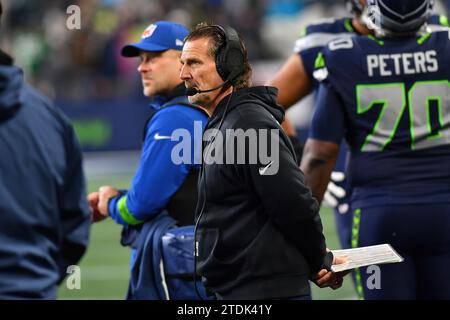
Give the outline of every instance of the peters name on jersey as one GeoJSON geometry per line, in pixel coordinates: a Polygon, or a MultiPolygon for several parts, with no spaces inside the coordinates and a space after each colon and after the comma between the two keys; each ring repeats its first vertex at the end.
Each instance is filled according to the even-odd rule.
{"type": "Polygon", "coordinates": [[[410,53],[386,54],[371,54],[366,57],[368,73],[369,77],[379,76],[406,75],[437,72],[439,69],[438,60],[436,57],[436,50],[428,50],[426,51],[422,51],[410,53]]]}

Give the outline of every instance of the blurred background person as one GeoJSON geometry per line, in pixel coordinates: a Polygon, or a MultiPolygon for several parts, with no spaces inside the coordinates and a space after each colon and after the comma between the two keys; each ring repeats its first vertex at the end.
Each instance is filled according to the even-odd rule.
{"type": "MultiPolygon", "coordinates": [[[[0,196],[2,200],[0,206],[0,215],[3,221],[0,225],[0,299],[55,299],[57,294],[57,286],[69,272],[68,267],[77,264],[87,248],[90,225],[88,204],[86,200],[85,183],[82,167],[82,155],[73,129],[64,114],[47,99],[24,82],[22,70],[14,65],[12,58],[0,50],[0,196]]],[[[0,2],[0,18],[2,9],[0,2]]]]}

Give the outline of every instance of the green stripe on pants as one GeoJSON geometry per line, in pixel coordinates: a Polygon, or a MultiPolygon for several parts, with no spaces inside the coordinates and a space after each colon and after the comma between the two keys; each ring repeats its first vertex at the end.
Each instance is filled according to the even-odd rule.
{"type": "MultiPolygon", "coordinates": [[[[352,248],[354,248],[358,247],[359,232],[360,226],[360,221],[361,209],[356,209],[354,212],[353,222],[352,227],[352,237],[351,242],[352,248]]],[[[361,278],[360,269],[356,267],[355,272],[355,278],[357,290],[358,297],[360,300],[364,300],[363,289],[361,278]]]]}

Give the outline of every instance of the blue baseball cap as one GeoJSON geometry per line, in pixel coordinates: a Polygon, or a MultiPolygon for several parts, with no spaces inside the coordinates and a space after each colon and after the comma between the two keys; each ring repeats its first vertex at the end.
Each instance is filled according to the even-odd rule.
{"type": "Polygon", "coordinates": [[[121,55],[125,57],[134,57],[138,56],[140,50],[149,51],[164,51],[170,49],[178,50],[181,51],[184,44],[184,39],[189,33],[188,29],[182,25],[177,23],[166,21],[158,21],[148,26],[144,31],[141,37],[141,41],[140,42],[124,46],[121,51],[121,55]]]}

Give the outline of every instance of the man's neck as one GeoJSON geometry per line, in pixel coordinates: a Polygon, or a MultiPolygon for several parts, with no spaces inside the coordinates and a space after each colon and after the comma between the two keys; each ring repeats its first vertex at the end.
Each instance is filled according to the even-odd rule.
{"type": "Polygon", "coordinates": [[[233,86],[229,87],[225,90],[223,91],[222,89],[220,92],[212,102],[209,107],[206,107],[204,108],[209,115],[211,117],[217,107],[224,98],[233,92],[233,86]]]}

